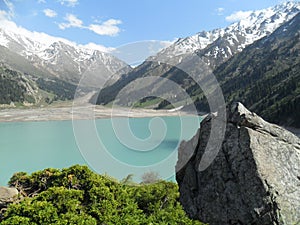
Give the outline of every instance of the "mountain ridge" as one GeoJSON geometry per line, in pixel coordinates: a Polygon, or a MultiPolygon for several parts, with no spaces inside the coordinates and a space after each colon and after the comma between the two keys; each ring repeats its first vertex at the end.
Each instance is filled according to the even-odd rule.
{"type": "MultiPolygon", "coordinates": [[[[123,75],[118,81],[107,87],[102,90],[96,101],[97,104],[107,104],[112,102],[116,97],[119,91],[128,85],[129,83],[138,78],[150,76],[158,76],[166,78],[175,82],[185,89],[189,92],[193,89],[194,82],[188,75],[172,66],[160,63],[161,59],[173,59],[178,58],[178,64],[182,60],[183,54],[197,54],[206,64],[210,66],[212,70],[226,61],[249,45],[253,42],[269,34],[285,22],[293,18],[300,10],[300,2],[288,2],[266,9],[253,12],[249,18],[233,24],[226,28],[220,29],[216,29],[210,32],[202,32],[184,39],[180,39],[172,45],[164,49],[155,56],[150,57],[143,63],[128,73],[123,75]],[[252,32],[250,28],[254,29],[252,32]]],[[[152,106],[160,108],[160,104],[152,106]]],[[[164,85],[159,83],[158,85],[164,85]]]]}
{"type": "MultiPolygon", "coordinates": [[[[86,71],[91,78],[91,80],[82,85],[92,86],[93,88],[95,79],[99,79],[97,84],[102,86],[101,81],[105,82],[110,76],[120,73],[128,72],[131,68],[124,62],[109,54],[100,51],[96,49],[91,49],[74,43],[65,39],[51,36],[44,33],[31,32],[23,28],[17,27],[13,22],[7,21],[0,26],[0,45],[19,55],[23,57],[39,70],[46,71],[45,76],[58,78],[77,85],[86,71]],[[101,68],[102,72],[90,71],[96,67],[101,68]]],[[[10,62],[9,66],[13,66],[10,62]]],[[[27,71],[19,71],[23,73],[27,71]]]]}
{"type": "Polygon", "coordinates": [[[203,56],[210,58],[211,55],[222,54],[224,58],[229,58],[233,53],[242,51],[246,46],[263,37],[272,33],[277,28],[285,22],[293,18],[300,9],[300,2],[287,2],[275,6],[260,10],[252,11],[249,17],[246,18],[232,24],[224,28],[214,29],[211,31],[203,31],[191,36],[179,40],[172,45],[164,49],[155,56],[149,58],[153,61],[163,55],[165,57],[195,52],[199,53],[203,56]],[[224,40],[230,44],[225,47],[229,47],[234,46],[229,51],[225,48],[213,49],[207,49],[211,51],[202,52],[200,51],[211,45],[216,41],[216,47],[218,42],[221,42],[218,39],[224,40]]]}
{"type": "Polygon", "coordinates": [[[250,110],[254,111],[268,121],[283,125],[300,127],[300,122],[298,118],[297,112],[299,112],[300,98],[300,28],[300,12],[294,18],[283,25],[276,30],[269,36],[257,41],[248,47],[242,52],[236,55],[216,69],[214,72],[220,84],[227,102],[242,101],[250,110]]]}

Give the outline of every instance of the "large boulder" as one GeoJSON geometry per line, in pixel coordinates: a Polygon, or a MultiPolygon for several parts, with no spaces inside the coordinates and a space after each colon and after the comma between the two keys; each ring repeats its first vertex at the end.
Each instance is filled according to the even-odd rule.
{"type": "Polygon", "coordinates": [[[17,189],[16,188],[0,187],[0,209],[7,206],[8,204],[13,202],[18,198],[18,194],[19,194],[17,189]]]}
{"type": "Polygon", "coordinates": [[[202,121],[199,133],[188,143],[183,143],[179,150],[178,165],[182,163],[180,156],[185,156],[184,152],[190,152],[190,147],[195,146],[196,148],[188,163],[177,172],[176,176],[180,192],[180,201],[189,216],[212,225],[239,224],[255,224],[259,225],[280,224],[300,224],[300,139],[288,131],[276,125],[268,123],[254,113],[249,112],[241,103],[236,103],[228,108],[225,137],[221,147],[216,157],[207,169],[203,171],[198,170],[200,161],[205,150],[210,132],[211,120],[216,119],[214,115],[209,115],[202,121]]]}

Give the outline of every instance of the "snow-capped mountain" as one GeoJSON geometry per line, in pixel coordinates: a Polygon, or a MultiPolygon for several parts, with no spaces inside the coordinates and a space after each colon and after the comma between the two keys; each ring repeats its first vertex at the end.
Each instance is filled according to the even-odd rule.
{"type": "MultiPolygon", "coordinates": [[[[266,9],[255,11],[249,14],[248,18],[232,24],[225,28],[208,31],[204,31],[183,39],[179,39],[173,44],[159,52],[157,55],[150,57],[142,64],[126,75],[109,87],[106,87],[103,91],[104,95],[98,97],[97,104],[107,104],[116,97],[119,90],[129,84],[136,79],[147,76],[157,76],[166,77],[182,86],[186,90],[193,89],[193,82],[186,74],[170,65],[178,64],[183,61],[184,55],[188,53],[196,53],[213,70],[236,54],[243,51],[246,47],[258,40],[273,33],[278,28],[289,21],[300,12],[300,2],[287,2],[266,9]],[[171,62],[169,65],[160,62],[171,62]],[[169,58],[173,60],[168,61],[169,58]]],[[[157,82],[155,88],[162,89],[163,82],[157,82]]],[[[186,64],[190,63],[189,67],[198,67],[194,62],[185,62],[186,64]]],[[[174,90],[173,96],[177,95],[174,90]]]]}
{"type": "Polygon", "coordinates": [[[175,43],[160,52],[156,56],[149,58],[152,60],[163,57],[167,58],[180,55],[181,54],[196,52],[202,56],[208,58],[207,63],[213,67],[217,64],[221,63],[225,61],[237,52],[241,52],[245,47],[257,40],[258,40],[271,33],[285,22],[293,18],[300,10],[300,2],[286,2],[270,8],[254,11],[247,18],[232,24],[225,28],[216,29],[211,31],[203,31],[192,36],[177,40],[175,43]]]}
{"type": "Polygon", "coordinates": [[[127,64],[113,56],[95,49],[89,49],[62,38],[53,37],[44,33],[32,32],[20,27],[17,27],[12,21],[3,21],[0,26],[0,45],[6,47],[11,51],[25,58],[38,69],[46,70],[55,77],[63,79],[73,83],[77,84],[83,75],[89,74],[90,77],[87,85],[96,85],[95,80],[96,78],[100,83],[102,79],[104,82],[107,78],[121,72],[119,71],[126,72],[131,69],[127,64]]]}

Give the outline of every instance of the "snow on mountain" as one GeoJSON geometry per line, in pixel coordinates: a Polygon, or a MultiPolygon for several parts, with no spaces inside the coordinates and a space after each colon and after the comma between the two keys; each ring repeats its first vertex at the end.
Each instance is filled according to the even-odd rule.
{"type": "MultiPolygon", "coordinates": [[[[94,76],[103,77],[103,80],[122,69],[122,72],[130,71],[130,67],[122,61],[100,50],[106,50],[101,46],[90,44],[83,46],[62,38],[53,37],[44,33],[32,32],[18,26],[11,21],[1,21],[0,26],[0,45],[7,47],[10,51],[14,52],[24,57],[28,60],[36,67],[40,69],[46,70],[54,76],[74,83],[78,82],[87,71],[94,76]],[[100,75],[92,71],[102,71],[100,75]]],[[[300,10],[300,2],[287,2],[266,9],[254,11],[246,18],[234,23],[227,27],[210,31],[203,31],[192,36],[178,40],[173,44],[148,59],[154,61],[162,57],[170,58],[171,56],[195,52],[200,56],[204,56],[205,60],[212,68],[227,60],[233,55],[243,50],[246,46],[263,37],[270,34],[281,25],[296,15],[300,10]]],[[[119,79],[117,74],[114,79],[119,79]]],[[[93,78],[91,83],[94,83],[93,78]]]]}
{"type": "Polygon", "coordinates": [[[1,20],[0,27],[0,41],[6,41],[6,44],[0,44],[6,47],[13,47],[12,44],[17,44],[21,45],[24,52],[30,53],[34,53],[39,52],[45,49],[50,45],[55,42],[61,41],[69,45],[76,45],[76,44],[72,42],[62,38],[56,37],[51,36],[47,34],[39,32],[32,32],[28,30],[18,26],[13,22],[8,20],[1,20]]]}
{"type": "Polygon", "coordinates": [[[45,69],[50,72],[53,76],[75,83],[79,81],[82,75],[87,71],[92,74],[91,68],[97,69],[101,68],[101,74],[95,74],[92,76],[102,76],[102,81],[120,71],[125,72],[131,69],[126,63],[107,53],[97,50],[100,49],[106,50],[103,46],[91,45],[83,46],[62,38],[54,37],[44,33],[32,32],[18,26],[12,21],[5,20],[0,22],[0,45],[1,45],[18,54],[24,57],[32,63],[36,67],[45,69]]]}
{"type": "MultiPolygon", "coordinates": [[[[245,47],[266,36],[270,35],[278,28],[292,19],[300,10],[300,2],[287,2],[265,9],[251,12],[247,12],[248,17],[232,24],[225,28],[212,30],[208,32],[204,31],[183,39],[180,39],[154,56],[150,57],[143,63],[117,81],[113,85],[106,87],[103,96],[98,96],[97,104],[106,104],[112,101],[118,94],[119,88],[123,88],[137,78],[149,76],[160,76],[175,81],[187,90],[194,90],[195,82],[179,70],[171,66],[185,62],[180,65],[188,66],[192,69],[202,65],[195,60],[184,61],[185,54],[192,53],[196,54],[208,65],[212,71],[228,60],[234,55],[244,50],[245,47]]],[[[155,83],[155,90],[164,90],[164,81],[155,83]]],[[[166,91],[166,97],[171,95],[178,96],[175,89],[171,91],[166,91]]],[[[131,94],[128,91],[128,96],[131,94]]]]}
{"type": "Polygon", "coordinates": [[[231,25],[225,29],[225,33],[239,33],[245,35],[245,42],[240,44],[243,49],[247,45],[248,45],[261,38],[272,33],[276,29],[284,23],[293,18],[300,10],[300,2],[288,2],[280,4],[274,7],[269,8],[252,12],[249,17],[231,25]]]}
{"type": "Polygon", "coordinates": [[[294,17],[300,10],[300,2],[286,2],[270,8],[254,11],[246,18],[232,24],[225,28],[216,29],[207,32],[205,31],[198,33],[192,36],[177,40],[175,43],[159,52],[156,56],[150,57],[150,60],[154,60],[157,58],[164,57],[169,58],[177,55],[195,52],[201,52],[201,55],[210,58],[220,58],[227,59],[234,54],[243,50],[246,46],[263,37],[270,34],[281,25],[294,17]]]}

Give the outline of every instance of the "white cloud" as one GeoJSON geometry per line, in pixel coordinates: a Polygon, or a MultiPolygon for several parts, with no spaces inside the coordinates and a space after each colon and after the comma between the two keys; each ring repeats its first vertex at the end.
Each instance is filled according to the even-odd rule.
{"type": "Polygon", "coordinates": [[[169,41],[147,40],[143,41],[141,41],[129,43],[117,47],[111,51],[109,53],[122,60],[128,64],[132,66],[137,66],[149,57],[154,55],[156,54],[164,48],[168,47],[169,45],[173,43],[174,42],[169,41]]]}
{"type": "Polygon", "coordinates": [[[43,10],[43,11],[45,15],[46,16],[52,18],[57,16],[57,14],[54,10],[48,9],[47,9],[43,10]]]}
{"type": "Polygon", "coordinates": [[[65,5],[70,7],[74,7],[75,5],[79,4],[78,0],[57,0],[63,5],[65,5]]]}
{"type": "Polygon", "coordinates": [[[65,18],[64,19],[68,22],[58,24],[60,29],[64,30],[64,29],[68,28],[75,27],[83,29],[87,29],[99,35],[106,36],[114,36],[118,35],[121,30],[118,26],[123,21],[114,19],[110,19],[99,24],[91,24],[87,26],[83,26],[83,21],[77,18],[75,15],[71,14],[67,14],[65,18]]]}
{"type": "Polygon", "coordinates": [[[46,3],[46,0],[39,0],[36,2],[41,3],[46,3]]]}
{"type": "MultiPolygon", "coordinates": [[[[69,45],[73,46],[77,46],[92,50],[98,50],[102,52],[108,53],[112,52],[115,48],[109,47],[107,47],[93,43],[89,43],[85,45],[80,45],[76,43],[60,37],[57,37],[51,36],[45,33],[41,32],[30,31],[18,25],[7,17],[7,12],[2,10],[0,10],[0,28],[4,29],[11,32],[19,34],[23,36],[31,39],[37,42],[42,44],[44,48],[46,48],[53,43],[56,42],[60,41],[69,45]]],[[[2,44],[4,43],[0,43],[0,45],[2,44]]]]}
{"type": "Polygon", "coordinates": [[[148,58],[150,56],[157,54],[158,52],[165,48],[169,47],[173,42],[169,41],[161,41],[151,40],[153,41],[149,41],[148,48],[148,52],[149,56],[145,57],[148,58]]]}
{"type": "Polygon", "coordinates": [[[66,23],[61,23],[59,24],[59,28],[64,30],[64,29],[72,27],[83,28],[84,28],[82,20],[78,19],[75,15],[71,14],[67,14],[65,18],[64,19],[68,22],[66,23]]]}
{"type": "Polygon", "coordinates": [[[88,26],[88,29],[100,35],[115,36],[121,31],[119,27],[117,25],[121,24],[123,22],[120,20],[110,19],[100,24],[92,24],[88,26]]]}
{"type": "Polygon", "coordinates": [[[168,47],[176,41],[177,39],[172,40],[174,41],[160,41],[160,43],[163,48],[167,48],[168,47]]]}
{"type": "Polygon", "coordinates": [[[216,9],[215,10],[218,16],[219,15],[223,15],[223,14],[225,10],[224,8],[220,7],[216,9]]]}
{"type": "Polygon", "coordinates": [[[102,52],[109,53],[115,50],[115,48],[109,47],[105,47],[105,46],[93,43],[89,43],[85,45],[81,45],[79,46],[87,49],[96,50],[98,50],[102,52]]]}
{"type": "Polygon", "coordinates": [[[3,10],[0,10],[0,21],[7,20],[9,19],[9,16],[7,12],[3,10]]]}
{"type": "MultiPolygon", "coordinates": [[[[12,21],[7,19],[3,19],[5,20],[1,20],[0,24],[0,28],[2,28],[6,30],[7,31],[11,31],[11,32],[19,34],[23,36],[31,39],[39,43],[41,43],[45,45],[45,47],[47,47],[54,42],[56,42],[60,41],[68,44],[74,46],[76,46],[76,43],[63,38],[50,36],[50,35],[40,32],[30,31],[20,26],[16,25],[17,24],[12,21]]],[[[0,12],[0,20],[1,18],[1,10],[0,12]]]]}
{"type": "Polygon", "coordinates": [[[14,6],[12,2],[8,0],[3,0],[5,4],[8,9],[7,16],[10,18],[14,17],[15,13],[14,10],[14,6]]]}
{"type": "Polygon", "coordinates": [[[38,11],[35,10],[31,12],[30,16],[33,17],[38,16],[38,11]]]}
{"type": "Polygon", "coordinates": [[[232,22],[236,22],[246,18],[249,17],[252,12],[253,11],[237,11],[230,15],[225,18],[227,20],[225,21],[232,22]]]}

